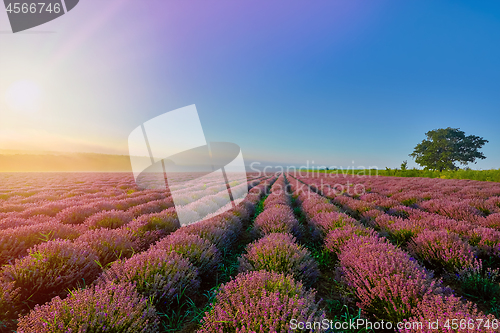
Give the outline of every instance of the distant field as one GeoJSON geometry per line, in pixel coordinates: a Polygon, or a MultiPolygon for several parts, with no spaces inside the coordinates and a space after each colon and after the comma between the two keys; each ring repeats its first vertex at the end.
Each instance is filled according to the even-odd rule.
{"type": "Polygon", "coordinates": [[[0,172],[132,172],[129,156],[125,155],[100,154],[94,153],[76,153],[50,152],[36,153],[28,152],[8,153],[0,151],[0,172]]]}
{"type": "MultiPolygon", "coordinates": [[[[354,170],[354,176],[355,175],[366,175],[392,176],[399,177],[425,177],[430,178],[453,179],[466,179],[482,181],[487,181],[500,182],[500,169],[482,170],[466,170],[446,171],[438,172],[440,171],[420,170],[413,169],[409,170],[385,169],[387,170],[354,170]]],[[[352,174],[353,170],[329,170],[328,173],[338,173],[339,175],[346,174],[352,174]]],[[[327,171],[321,170],[315,170],[314,172],[324,173],[327,171]]]]}

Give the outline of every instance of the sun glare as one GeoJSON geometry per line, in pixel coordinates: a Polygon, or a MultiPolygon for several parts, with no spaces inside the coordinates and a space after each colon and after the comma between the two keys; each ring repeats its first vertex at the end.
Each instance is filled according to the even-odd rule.
{"type": "Polygon", "coordinates": [[[5,97],[8,106],[14,111],[29,112],[29,113],[38,111],[40,107],[42,92],[39,86],[35,82],[28,80],[22,80],[14,83],[10,86],[6,92],[5,97]]]}

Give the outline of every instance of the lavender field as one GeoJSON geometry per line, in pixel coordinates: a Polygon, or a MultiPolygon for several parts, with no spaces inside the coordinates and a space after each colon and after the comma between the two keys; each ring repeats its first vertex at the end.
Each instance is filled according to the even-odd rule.
{"type": "Polygon", "coordinates": [[[2,173],[0,177],[0,331],[7,332],[395,332],[499,332],[500,302],[500,183],[467,180],[354,176],[311,173],[269,175],[251,174],[231,184],[249,194],[232,204],[225,199],[226,187],[208,183],[190,184],[183,197],[175,203],[168,190],[140,190],[129,173],[2,173]],[[175,208],[201,222],[181,225],[175,208]]]}

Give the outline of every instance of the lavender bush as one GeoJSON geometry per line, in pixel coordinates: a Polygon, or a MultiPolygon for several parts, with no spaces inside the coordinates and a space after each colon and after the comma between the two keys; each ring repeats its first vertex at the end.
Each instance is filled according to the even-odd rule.
{"type": "Polygon", "coordinates": [[[10,229],[0,230],[0,265],[6,264],[10,260],[21,257],[27,254],[27,250],[34,245],[58,238],[65,239],[75,239],[87,228],[81,227],[75,227],[61,224],[54,220],[46,223],[40,223],[32,225],[19,227],[10,229]]]}
{"type": "Polygon", "coordinates": [[[299,223],[295,217],[293,211],[289,206],[281,205],[268,207],[261,213],[257,217],[254,222],[254,232],[258,238],[271,233],[290,233],[297,237],[300,236],[300,228],[299,223]]]}
{"type": "Polygon", "coordinates": [[[404,219],[400,217],[393,216],[386,214],[382,214],[375,218],[373,222],[377,229],[387,234],[390,238],[399,244],[406,245],[412,238],[423,230],[425,226],[419,221],[412,219],[404,219]]]}
{"type": "Polygon", "coordinates": [[[44,215],[38,215],[27,219],[20,217],[5,217],[0,220],[0,230],[22,227],[20,226],[29,226],[42,223],[53,222],[58,222],[58,219],[56,218],[44,215]]]}
{"type": "Polygon", "coordinates": [[[213,273],[217,270],[222,258],[217,248],[210,242],[196,235],[184,233],[182,229],[157,242],[153,247],[164,250],[169,253],[172,252],[176,252],[189,260],[198,270],[200,277],[204,278],[213,277],[213,273]]]}
{"type": "Polygon", "coordinates": [[[137,289],[141,294],[154,300],[155,304],[161,305],[163,307],[168,307],[172,304],[176,297],[180,297],[185,292],[186,297],[194,295],[199,287],[198,271],[189,261],[178,254],[174,252],[169,253],[164,250],[154,248],[145,252],[136,255],[126,260],[114,262],[102,275],[99,281],[104,282],[126,283],[130,282],[135,283],[137,289]]]}
{"type": "Polygon", "coordinates": [[[311,256],[307,249],[295,243],[295,239],[291,234],[273,233],[247,246],[247,253],[238,259],[240,264],[239,272],[264,270],[288,274],[301,281],[307,286],[313,285],[319,275],[319,271],[316,262],[311,256]]]}
{"type": "Polygon", "coordinates": [[[132,213],[125,212],[118,210],[112,210],[110,211],[105,211],[97,213],[91,216],[85,220],[85,224],[91,229],[104,228],[108,228],[112,229],[121,227],[131,221],[132,221],[133,217],[132,213]]]}
{"type": "Polygon", "coordinates": [[[408,248],[413,253],[422,261],[437,268],[441,267],[451,272],[457,272],[466,269],[476,268],[480,266],[480,262],[476,258],[472,247],[461,239],[457,234],[443,230],[436,231],[424,230],[411,241],[408,248]]]}
{"type": "Polygon", "coordinates": [[[447,296],[439,295],[430,295],[422,300],[415,309],[416,315],[408,320],[410,322],[423,322],[422,328],[403,329],[399,332],[412,333],[441,333],[464,332],[474,333],[479,332],[487,332],[489,333],[498,332],[498,325],[494,329],[491,324],[493,320],[497,321],[493,315],[486,315],[479,311],[476,306],[470,302],[464,302],[458,297],[451,295],[447,296]],[[429,328],[429,323],[438,321],[439,325],[439,329],[429,328]],[[488,328],[484,326],[487,320],[491,321],[488,328]],[[454,322],[457,322],[458,329],[453,329],[454,322]],[[469,327],[466,325],[472,321],[473,326],[469,327]],[[459,324],[466,324],[460,328],[459,324]],[[448,322],[448,328],[445,327],[448,322]],[[481,323],[481,327],[477,326],[481,323]]]}
{"type": "Polygon", "coordinates": [[[494,213],[487,216],[482,224],[483,226],[491,228],[498,230],[500,230],[500,213],[494,213]]]}
{"type": "Polygon", "coordinates": [[[309,217],[317,215],[315,214],[332,212],[337,210],[337,208],[329,202],[329,200],[314,193],[306,194],[301,197],[302,202],[301,204],[302,208],[309,217]]]}
{"type": "Polygon", "coordinates": [[[133,231],[136,237],[135,240],[136,245],[134,246],[139,250],[146,250],[152,244],[176,230],[180,228],[180,224],[175,211],[175,208],[169,208],[158,213],[146,214],[140,216],[136,219],[121,228],[133,231]]]}
{"type": "Polygon", "coordinates": [[[274,333],[291,331],[290,322],[293,318],[300,322],[320,321],[326,317],[316,304],[314,291],[306,291],[300,282],[295,282],[292,276],[265,271],[256,271],[237,275],[235,279],[221,287],[216,297],[215,305],[210,312],[206,313],[203,319],[203,324],[198,333],[226,332],[239,332],[243,333],[260,332],[267,332],[274,333]]]}
{"type": "Polygon", "coordinates": [[[116,260],[130,257],[136,252],[135,243],[135,235],[131,230],[121,229],[112,229],[102,228],[100,229],[90,230],[75,240],[74,244],[78,246],[84,250],[89,249],[98,256],[99,264],[104,267],[116,260]]]}
{"type": "Polygon", "coordinates": [[[45,302],[56,296],[65,296],[67,288],[72,288],[78,285],[90,284],[98,275],[101,270],[96,262],[98,258],[93,252],[79,247],[67,240],[56,240],[37,245],[30,249],[28,256],[17,260],[11,265],[4,266],[0,273],[0,279],[4,281],[10,281],[14,283],[14,288],[19,288],[20,298],[22,302],[29,301],[30,304],[40,304],[45,302]]]}
{"type": "Polygon", "coordinates": [[[342,246],[349,240],[358,236],[370,236],[376,238],[376,233],[372,230],[367,229],[360,226],[354,225],[346,225],[330,231],[330,232],[325,239],[325,248],[331,252],[338,254],[341,250],[342,246]]]}
{"type": "Polygon", "coordinates": [[[196,235],[209,241],[217,247],[221,252],[233,247],[238,239],[243,228],[243,224],[239,218],[232,214],[232,210],[203,221],[187,226],[182,228],[183,232],[196,235]]]}
{"type": "Polygon", "coordinates": [[[141,215],[146,214],[158,213],[174,206],[173,200],[170,198],[166,199],[162,199],[154,201],[148,202],[129,208],[127,212],[131,214],[135,217],[137,217],[141,215]]]}
{"type": "Polygon", "coordinates": [[[329,212],[321,212],[316,214],[311,217],[310,222],[314,227],[319,237],[322,238],[331,231],[343,226],[350,225],[354,225],[359,224],[356,220],[343,213],[341,213],[334,211],[329,212]]]}
{"type": "Polygon", "coordinates": [[[276,191],[272,190],[271,194],[264,200],[264,207],[272,207],[281,205],[288,206],[290,205],[291,201],[289,197],[283,189],[277,189],[276,191]]]}
{"type": "Polygon", "coordinates": [[[0,330],[2,327],[7,328],[14,325],[14,320],[19,310],[18,306],[20,301],[19,296],[19,288],[16,288],[14,282],[12,282],[0,279],[0,309],[2,309],[0,312],[0,330]]]}
{"type": "Polygon", "coordinates": [[[74,291],[63,300],[57,296],[45,305],[37,305],[30,313],[19,320],[17,333],[26,333],[30,332],[45,333],[90,332],[116,332],[133,333],[140,332],[159,332],[159,321],[154,306],[145,298],[139,295],[132,284],[121,284],[109,283],[104,285],[99,285],[84,289],[74,291]]]}
{"type": "Polygon", "coordinates": [[[85,205],[69,207],[63,210],[56,215],[57,218],[60,219],[61,223],[66,224],[81,224],[89,217],[100,210],[92,204],[87,204],[89,205],[85,205]]]}
{"type": "Polygon", "coordinates": [[[180,226],[177,216],[175,212],[175,208],[170,208],[157,213],[145,214],[140,216],[135,220],[128,225],[128,227],[142,233],[149,231],[160,230],[169,233],[177,230],[180,226]]]}
{"type": "MultiPolygon", "coordinates": [[[[480,254],[487,257],[491,256],[496,257],[500,257],[500,230],[489,228],[482,227],[478,227],[473,229],[471,237],[476,239],[473,245],[477,246],[480,254]]],[[[468,243],[471,243],[470,239],[468,243]]]]}
{"type": "Polygon", "coordinates": [[[342,246],[338,255],[340,266],[340,270],[346,283],[350,286],[360,301],[357,305],[366,312],[373,314],[377,318],[395,322],[410,318],[414,313],[414,309],[420,302],[423,297],[440,291],[431,275],[426,272],[416,261],[409,257],[406,253],[381,239],[368,236],[361,236],[350,239],[342,246]]]}
{"type": "Polygon", "coordinates": [[[250,219],[250,217],[254,214],[255,206],[251,201],[245,199],[245,200],[241,201],[233,210],[233,214],[238,217],[241,221],[245,221],[250,219]]]}

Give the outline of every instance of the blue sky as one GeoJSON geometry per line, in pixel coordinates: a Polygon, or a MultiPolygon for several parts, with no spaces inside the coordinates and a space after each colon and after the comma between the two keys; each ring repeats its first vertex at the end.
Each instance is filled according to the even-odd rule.
{"type": "MultiPolygon", "coordinates": [[[[456,127],[489,140],[483,149],[487,159],[477,163],[474,168],[500,168],[500,1],[337,1],[333,0],[299,1],[222,0],[218,1],[177,1],[83,0],[69,14],[32,30],[55,32],[35,34],[0,34],[0,71],[9,71],[0,81],[0,93],[4,94],[17,80],[32,80],[39,84],[44,93],[43,107],[34,113],[17,112],[4,103],[0,111],[0,148],[35,149],[127,153],[127,135],[141,123],[165,112],[191,104],[196,104],[207,139],[213,141],[227,141],[239,144],[248,161],[299,166],[312,161],[317,165],[398,167],[403,160],[408,160],[410,167],[415,165],[408,155],[430,129],[456,127]]],[[[9,30],[6,14],[1,12],[0,31],[9,30]]]]}

